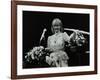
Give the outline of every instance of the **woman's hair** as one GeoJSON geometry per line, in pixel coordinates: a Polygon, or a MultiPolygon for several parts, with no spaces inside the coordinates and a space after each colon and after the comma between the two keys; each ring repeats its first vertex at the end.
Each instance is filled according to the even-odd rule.
{"type": "Polygon", "coordinates": [[[63,26],[62,23],[62,21],[58,18],[54,18],[52,22],[51,30],[53,34],[54,33],[54,29],[53,26],[58,25],[60,26],[60,31],[63,32],[63,30],[64,30],[62,26],[63,26]]]}

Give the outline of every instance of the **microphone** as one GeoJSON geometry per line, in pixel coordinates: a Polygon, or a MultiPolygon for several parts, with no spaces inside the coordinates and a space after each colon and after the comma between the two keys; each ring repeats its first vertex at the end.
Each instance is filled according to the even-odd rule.
{"type": "Polygon", "coordinates": [[[45,33],[47,30],[45,27],[43,30],[42,36],[41,34],[40,43],[43,38],[45,34],[45,33]]]}

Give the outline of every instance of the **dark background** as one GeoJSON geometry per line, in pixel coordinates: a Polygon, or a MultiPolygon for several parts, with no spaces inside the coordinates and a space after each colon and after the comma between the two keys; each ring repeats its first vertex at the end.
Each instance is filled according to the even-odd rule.
{"type": "MultiPolygon", "coordinates": [[[[46,35],[45,33],[46,38],[52,34],[51,31],[51,24],[53,19],[56,18],[60,18],[63,24],[63,27],[66,28],[76,29],[83,30],[89,32],[89,14],[72,13],[58,13],[54,12],[56,13],[50,12],[43,12],[27,11],[23,11],[23,57],[24,55],[24,54],[30,50],[35,46],[39,46],[39,41],[44,28],[48,29],[47,30],[46,35]]],[[[70,35],[72,32],[67,31],[68,34],[70,35]]],[[[87,46],[88,48],[89,50],[89,46],[87,46]]],[[[87,59],[89,60],[89,56],[87,59]]],[[[88,39],[89,41],[89,36],[88,39]]],[[[46,47],[46,44],[45,45],[46,47]]]]}

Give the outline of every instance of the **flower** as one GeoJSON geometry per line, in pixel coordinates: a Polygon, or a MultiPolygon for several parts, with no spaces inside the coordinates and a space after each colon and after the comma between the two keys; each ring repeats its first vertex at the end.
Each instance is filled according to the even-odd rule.
{"type": "Polygon", "coordinates": [[[39,47],[35,46],[37,47],[33,47],[33,49],[29,51],[25,57],[26,58],[30,58],[29,57],[30,56],[32,60],[36,60],[34,59],[38,60],[39,60],[39,59],[43,54],[44,52],[43,51],[44,47],[42,46],[37,46],[39,47]],[[27,56],[27,57],[26,57],[26,56],[27,56]]]}

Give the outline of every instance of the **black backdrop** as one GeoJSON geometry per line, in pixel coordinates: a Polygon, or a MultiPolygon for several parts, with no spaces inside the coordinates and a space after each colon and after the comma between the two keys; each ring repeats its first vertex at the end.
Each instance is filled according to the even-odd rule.
{"type": "MultiPolygon", "coordinates": [[[[54,12],[56,13],[52,12],[43,12],[27,11],[23,11],[23,54],[29,51],[30,50],[35,46],[39,46],[39,41],[44,28],[48,29],[47,30],[46,35],[45,33],[46,37],[46,38],[52,34],[51,31],[51,24],[53,19],[56,18],[60,18],[62,21],[64,29],[65,28],[77,29],[82,30],[89,32],[89,14],[72,13],[58,13],[54,12]]],[[[70,35],[70,32],[67,33],[70,35]]]]}

